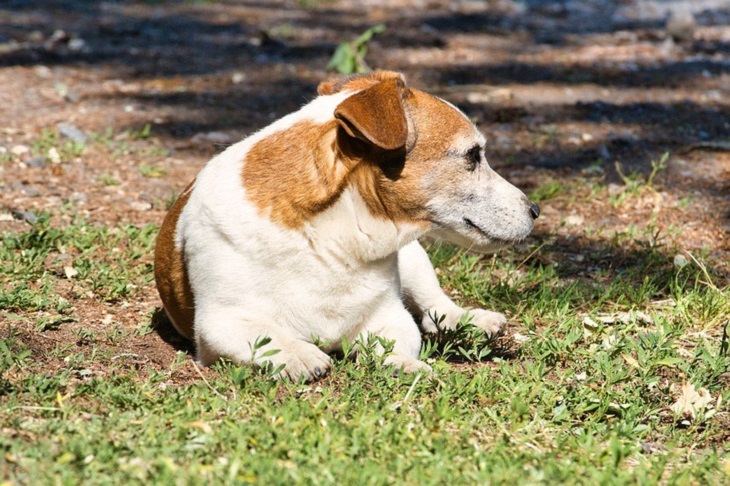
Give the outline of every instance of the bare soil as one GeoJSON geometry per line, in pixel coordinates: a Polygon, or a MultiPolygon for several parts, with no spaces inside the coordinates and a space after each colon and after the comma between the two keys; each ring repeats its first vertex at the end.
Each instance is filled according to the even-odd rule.
{"type": "MultiPolygon", "coordinates": [[[[66,123],[87,135],[108,133],[117,147],[129,137],[129,149],[111,157],[101,142],[90,144],[80,157],[59,163],[34,161],[30,152],[0,165],[0,208],[3,213],[46,209],[60,215],[74,213],[107,225],[161,223],[167,205],[210,157],[228,145],[292,111],[315,96],[317,84],[330,75],[324,69],[337,44],[380,22],[388,29],[371,42],[367,60],[371,67],[405,72],[411,84],[452,101],[476,121],[489,138],[488,159],[499,172],[526,191],[533,191],[553,179],[577,197],[544,201],[534,238],[551,238],[553,250],[579,262],[581,254],[608,243],[608,234],[652,225],[687,250],[705,254],[715,274],[730,274],[730,9],[724,1],[670,2],[624,0],[619,2],[475,1],[321,1],[306,9],[292,1],[167,2],[163,1],[9,1],[0,7],[0,152],[22,151],[66,123]],[[618,193],[624,184],[616,167],[648,177],[653,162],[669,151],[668,167],[657,174],[652,188],[620,206],[589,196],[586,179],[618,193]],[[693,13],[695,25],[666,28],[670,14],[693,13]],[[164,177],[145,177],[139,166],[152,165],[165,171],[164,177]],[[151,134],[137,151],[133,133],[142,133],[149,124],[151,134]],[[120,184],[102,185],[103,177],[113,177],[120,184]],[[599,236],[586,235],[585,228],[601,229],[599,236]]],[[[42,335],[28,329],[22,336],[40,359],[59,344],[82,347],[72,332],[79,327],[101,330],[111,321],[135,328],[160,304],[153,285],[131,300],[110,305],[91,298],[74,300],[76,323],[42,335]]],[[[160,331],[108,345],[117,357],[109,368],[95,371],[102,375],[115,372],[115,366],[166,369],[186,345],[163,326],[160,331]]],[[[3,217],[0,231],[26,231],[27,223],[3,217]]],[[[175,371],[181,379],[198,377],[191,364],[175,371]]],[[[49,371],[63,363],[48,363],[49,371]]]]}

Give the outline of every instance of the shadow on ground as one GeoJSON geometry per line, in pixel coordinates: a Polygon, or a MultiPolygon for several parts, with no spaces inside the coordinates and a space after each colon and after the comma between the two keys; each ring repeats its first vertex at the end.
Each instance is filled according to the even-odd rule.
{"type": "MultiPolygon", "coordinates": [[[[211,82],[192,92],[120,95],[141,104],[190,109],[191,119],[176,119],[157,126],[158,134],[182,139],[198,132],[231,129],[249,132],[293,110],[315,95],[316,80],[297,74],[298,67],[324,66],[337,44],[369,27],[368,11],[361,7],[362,16],[344,15],[335,2],[310,11],[293,8],[286,2],[220,2],[198,8],[181,2],[89,2],[77,0],[32,2],[13,0],[0,9],[0,32],[9,47],[0,54],[0,66],[53,66],[104,67],[126,80],[176,76],[187,77],[193,86],[197,77],[229,78],[232,71],[255,72],[282,65],[292,66],[292,70],[280,70],[270,77],[239,84],[211,82]],[[295,36],[291,31],[314,29],[317,35],[295,36]],[[277,37],[271,33],[291,32],[277,37]]],[[[656,20],[629,21],[615,16],[621,5],[595,5],[591,2],[558,2],[527,1],[521,11],[505,12],[495,9],[472,14],[419,12],[407,7],[390,12],[391,23],[398,23],[376,42],[380,53],[397,46],[447,48],[450,36],[489,33],[507,36],[516,31],[530,39],[525,48],[562,44],[577,46],[581,35],[626,31],[636,36],[632,42],[659,42],[657,31],[664,21],[656,20]]],[[[608,123],[614,125],[641,124],[643,137],[628,140],[615,136],[606,149],[648,173],[648,162],[666,150],[675,151],[693,142],[730,138],[730,116],[720,108],[688,102],[620,104],[593,102],[540,107],[528,106],[506,116],[506,122],[517,124],[535,116],[547,123],[569,122],[608,123]]],[[[421,76],[434,86],[552,83],[565,86],[590,83],[597,86],[643,88],[688,86],[705,76],[718,76],[727,71],[727,59],[693,59],[700,52],[728,53],[727,42],[692,42],[683,47],[688,52],[683,61],[644,66],[608,66],[598,63],[591,68],[518,63],[444,65],[421,76]]],[[[548,168],[583,168],[601,155],[594,150],[549,149],[517,156],[520,162],[548,168]]],[[[487,124],[501,121],[505,114],[485,103],[463,105],[468,114],[487,124]]],[[[698,13],[700,25],[721,25],[730,21],[730,8],[698,13]]]]}
{"type": "MultiPolygon", "coordinates": [[[[323,69],[336,45],[376,23],[368,8],[324,2],[313,10],[295,9],[290,1],[197,3],[166,1],[9,1],[0,6],[0,66],[61,66],[105,71],[104,77],[131,83],[175,78],[185,91],[140,89],[134,92],[92,93],[86,96],[102,105],[115,101],[166,110],[175,114],[155,125],[155,135],[172,145],[199,132],[227,130],[246,135],[314,98],[317,82],[327,75],[323,69]],[[235,72],[243,73],[244,82],[230,81],[235,72]]],[[[486,4],[483,12],[469,13],[393,8],[383,16],[390,28],[373,42],[369,62],[376,67],[403,69],[431,90],[452,87],[519,85],[539,90],[546,85],[562,89],[588,85],[599,93],[602,88],[635,91],[674,88],[701,89],[706,79],[727,76],[729,47],[727,41],[686,41],[680,45],[678,60],[643,63],[623,62],[575,66],[557,59],[553,63],[497,62],[444,62],[434,68],[387,57],[390,51],[404,47],[431,49],[435,57],[444,51],[458,50],[460,36],[492,35],[489,42],[511,42],[504,48],[516,52],[541,52],[558,46],[573,49],[593,45],[595,35],[617,47],[627,44],[653,46],[672,42],[662,30],[664,19],[632,20],[619,15],[623,2],[550,2],[531,0],[515,4],[521,7],[508,12],[486,4]]],[[[730,117],[726,103],[682,100],[617,102],[609,101],[576,102],[559,100],[551,104],[508,104],[456,101],[486,131],[503,125],[513,135],[529,139],[536,125],[569,125],[610,127],[611,133],[599,142],[576,145],[549,143],[520,149],[495,147],[489,158],[511,161],[503,166],[531,166],[558,172],[559,177],[577,176],[589,165],[603,164],[607,176],[600,184],[618,181],[611,160],[619,160],[629,169],[649,174],[652,162],[665,152],[680,153],[701,143],[730,140],[730,117]]],[[[668,192],[691,188],[721,199],[729,184],[720,178],[693,185],[692,181],[665,188],[668,192]]],[[[699,26],[730,26],[730,7],[698,12],[696,18],[699,26]]]]}
{"type": "Polygon", "coordinates": [[[171,346],[177,351],[182,351],[192,356],[195,356],[195,348],[193,343],[179,334],[162,308],[156,307],[153,311],[150,324],[153,330],[159,335],[162,340],[171,346]]]}

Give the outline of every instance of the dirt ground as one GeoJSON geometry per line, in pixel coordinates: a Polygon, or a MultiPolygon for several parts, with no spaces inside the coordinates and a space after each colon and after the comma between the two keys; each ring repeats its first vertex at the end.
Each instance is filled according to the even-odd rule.
{"type": "MultiPolygon", "coordinates": [[[[167,204],[214,153],[304,104],[315,95],[317,84],[330,75],[324,68],[338,43],[351,39],[375,24],[384,23],[388,29],[371,42],[367,58],[370,67],[405,72],[410,84],[453,101],[478,123],[489,139],[488,158],[493,167],[525,191],[538,190],[549,181],[581,192],[588,177],[610,190],[622,190],[621,173],[649,176],[652,163],[669,151],[668,167],[657,174],[652,190],[620,208],[584,197],[544,201],[534,238],[551,238],[553,247],[572,259],[597,242],[580,231],[587,226],[611,233],[651,224],[680,243],[683,249],[704,254],[718,275],[730,275],[730,8],[725,1],[506,1],[253,1],[6,1],[0,5],[0,155],[12,154],[0,166],[0,231],[25,231],[28,223],[11,218],[11,211],[49,210],[55,214],[74,213],[111,226],[125,220],[136,224],[161,223],[167,204]],[[143,133],[149,124],[146,149],[110,155],[101,142],[92,144],[79,157],[55,163],[53,155],[36,156],[29,149],[51,131],[64,139],[105,134],[118,147],[130,133],[143,133]],[[139,169],[152,164],[167,175],[153,178],[139,169]],[[119,182],[113,185],[99,183],[106,177],[119,182]]],[[[145,319],[160,302],[152,285],[136,299],[110,305],[91,299],[73,303],[80,325],[98,329],[110,320],[133,323],[145,319]]],[[[181,343],[163,332],[137,336],[118,349],[123,366],[168,367],[181,343]]],[[[51,348],[68,338],[61,332],[42,336],[29,333],[24,337],[37,349],[51,348]]]]}

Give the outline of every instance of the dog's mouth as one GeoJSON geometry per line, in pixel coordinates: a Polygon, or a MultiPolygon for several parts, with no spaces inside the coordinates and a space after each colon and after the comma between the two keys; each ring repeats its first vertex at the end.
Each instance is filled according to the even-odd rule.
{"type": "Polygon", "coordinates": [[[494,238],[481,228],[475,223],[470,219],[464,216],[463,221],[467,227],[477,231],[478,232],[485,237],[490,239],[493,240],[494,238]]]}
{"type": "Polygon", "coordinates": [[[432,236],[445,240],[476,252],[485,254],[492,253],[505,247],[523,240],[525,238],[520,235],[515,236],[500,234],[494,234],[478,224],[472,218],[465,216],[460,216],[451,220],[450,224],[442,222],[438,223],[434,222],[434,228],[431,233],[432,236]]]}
{"type": "Polygon", "coordinates": [[[499,245],[499,246],[508,244],[513,242],[510,240],[506,240],[495,236],[489,233],[483,229],[469,218],[467,217],[463,217],[463,221],[468,228],[475,231],[485,238],[489,240],[491,245],[499,245]]]}

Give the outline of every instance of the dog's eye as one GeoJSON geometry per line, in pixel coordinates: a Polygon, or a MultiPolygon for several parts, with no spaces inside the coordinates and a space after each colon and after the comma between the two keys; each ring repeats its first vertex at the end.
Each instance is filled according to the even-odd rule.
{"type": "Polygon", "coordinates": [[[467,163],[468,163],[467,168],[470,171],[474,171],[481,162],[481,147],[475,146],[468,151],[466,155],[467,163]]]}

